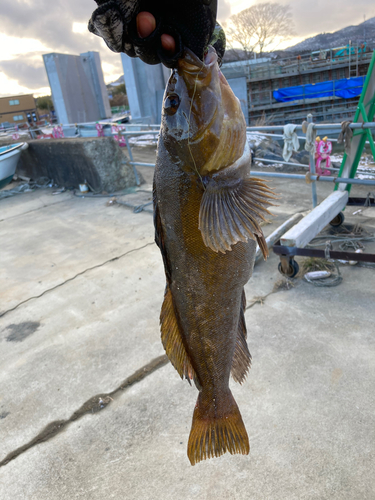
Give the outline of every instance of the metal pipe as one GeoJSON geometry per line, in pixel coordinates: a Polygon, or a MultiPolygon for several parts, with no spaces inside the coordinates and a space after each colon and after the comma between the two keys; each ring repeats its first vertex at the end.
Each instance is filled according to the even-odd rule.
{"type": "MultiPolygon", "coordinates": [[[[309,158],[310,171],[312,175],[311,179],[313,177],[316,172],[315,160],[315,156],[314,153],[310,152],[309,157],[309,158]]],[[[312,200],[313,208],[314,208],[318,205],[317,198],[317,191],[316,182],[312,182],[311,188],[312,190],[312,200]]],[[[313,118],[311,113],[307,117],[308,124],[313,123],[313,118]]]]}
{"type": "Polygon", "coordinates": [[[153,130],[145,131],[133,131],[135,132],[129,131],[124,131],[120,130],[119,132],[120,132],[122,136],[132,136],[151,135],[155,135],[155,136],[159,134],[159,131],[151,131],[153,130]]]}
{"type": "Polygon", "coordinates": [[[256,161],[268,163],[272,163],[286,165],[296,167],[309,168],[309,166],[304,164],[287,162],[283,161],[273,160],[261,158],[253,158],[253,161],[256,161]]]}
{"type": "MultiPolygon", "coordinates": [[[[339,183],[349,184],[368,185],[375,186],[375,180],[357,179],[342,178],[334,177],[330,177],[311,175],[310,178],[311,180],[316,181],[331,182],[335,184],[341,184],[339,183]]],[[[299,174],[283,174],[272,172],[266,172],[254,171],[249,175],[259,177],[270,177],[286,179],[306,180],[306,176],[299,174]]]]}
{"type": "Polygon", "coordinates": [[[132,153],[131,147],[130,145],[127,137],[125,137],[125,141],[129,155],[131,162],[130,160],[130,164],[132,164],[137,186],[139,186],[141,185],[137,170],[136,170],[132,153]]]}
{"type": "MultiPolygon", "coordinates": [[[[309,169],[309,165],[302,164],[298,163],[293,163],[275,160],[271,160],[262,158],[253,158],[253,161],[256,161],[268,163],[273,163],[277,164],[284,165],[301,168],[309,169]]],[[[340,168],[329,167],[325,167],[325,170],[338,171],[340,171],[340,168]]],[[[370,173],[372,172],[357,171],[357,172],[365,174],[371,175],[375,175],[375,171],[374,174],[370,173]]]]}
{"type": "MultiPolygon", "coordinates": [[[[285,126],[279,125],[277,126],[269,126],[251,127],[247,127],[248,132],[274,131],[283,131],[285,126]]],[[[350,128],[354,130],[359,129],[375,129],[375,122],[368,122],[366,123],[351,123],[350,128]]],[[[341,132],[341,124],[314,124],[314,130],[326,129],[335,130],[341,132]]],[[[296,124],[296,130],[302,130],[302,125],[296,124]]]]}
{"type": "Polygon", "coordinates": [[[136,162],[130,161],[132,162],[129,162],[130,165],[137,166],[142,166],[155,168],[155,164],[150,163],[136,162]]]}
{"type": "MultiPolygon", "coordinates": [[[[309,166],[301,164],[296,164],[284,162],[280,162],[275,160],[267,160],[259,158],[254,158],[254,160],[274,163],[288,165],[308,169],[309,166]]],[[[135,162],[126,162],[133,166],[143,166],[153,168],[155,168],[155,164],[151,163],[135,162]]],[[[306,179],[305,175],[297,175],[297,179],[306,179]]],[[[331,168],[325,168],[333,171],[338,171],[341,169],[329,167],[331,168]]],[[[261,174],[270,174],[271,177],[272,172],[265,173],[259,172],[256,174],[261,177],[261,174]]],[[[357,172],[367,175],[375,175],[370,172],[357,172]]],[[[288,174],[279,174],[282,176],[288,174]]],[[[316,179],[320,181],[323,178],[316,179]]],[[[327,178],[332,179],[332,176],[327,178]]],[[[272,175],[275,176],[277,175],[272,175]]]]}

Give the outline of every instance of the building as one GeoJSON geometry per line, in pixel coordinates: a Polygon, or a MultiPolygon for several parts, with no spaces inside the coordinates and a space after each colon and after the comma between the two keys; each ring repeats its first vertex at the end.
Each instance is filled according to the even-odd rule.
{"type": "Polygon", "coordinates": [[[28,94],[24,95],[20,95],[4,97],[0,97],[0,126],[7,127],[27,123],[31,124],[37,121],[38,117],[35,100],[32,94],[28,94]]]}
{"type": "Polygon", "coordinates": [[[249,125],[266,124],[282,125],[290,122],[301,123],[309,113],[313,114],[315,122],[326,122],[351,120],[354,116],[362,89],[364,77],[367,73],[373,52],[364,45],[358,46],[348,46],[322,50],[301,55],[291,53],[287,58],[274,57],[267,60],[240,61],[224,64],[222,70],[232,88],[234,83],[239,87],[235,92],[243,104],[244,111],[249,125]]]}
{"type": "Polygon", "coordinates": [[[123,53],[121,55],[124,72],[124,76],[131,116],[133,122],[146,122],[152,124],[159,124],[161,120],[161,115],[164,91],[170,75],[171,71],[161,64],[153,65],[147,65],[138,58],[132,58],[123,53]]]}
{"type": "Polygon", "coordinates": [[[91,122],[97,121],[111,117],[111,110],[100,61],[100,57],[98,52],[83,53],[78,56],[65,54],[53,53],[43,55],[44,62],[48,77],[58,122],[65,124],[91,122]]]}

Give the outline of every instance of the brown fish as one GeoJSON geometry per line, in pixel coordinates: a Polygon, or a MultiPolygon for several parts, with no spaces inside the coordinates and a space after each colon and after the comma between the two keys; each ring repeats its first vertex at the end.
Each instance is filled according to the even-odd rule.
{"type": "Polygon", "coordinates": [[[192,465],[202,460],[227,453],[249,454],[249,440],[241,415],[229,387],[230,373],[239,384],[243,382],[251,365],[251,357],[246,340],[247,335],[244,315],[246,304],[244,288],[252,273],[257,240],[265,257],[269,254],[259,222],[268,211],[264,208],[273,193],[260,180],[249,177],[251,156],[246,137],[246,125],[240,104],[219,69],[215,50],[211,46],[203,62],[187,49],[170,78],[165,92],[161,131],[154,181],[154,210],[156,241],[162,253],[167,281],[165,296],[160,318],[162,343],[171,362],[182,378],[194,381],[199,393],[194,412],[188,447],[188,456],[192,465]]]}

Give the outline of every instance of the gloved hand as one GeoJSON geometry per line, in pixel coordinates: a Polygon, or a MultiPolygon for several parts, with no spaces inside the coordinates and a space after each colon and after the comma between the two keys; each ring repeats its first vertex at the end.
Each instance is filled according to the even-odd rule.
{"type": "MultiPolygon", "coordinates": [[[[88,28],[90,32],[102,37],[110,49],[115,52],[123,52],[132,57],[140,57],[146,64],[155,64],[162,63],[169,68],[173,68],[181,56],[185,46],[193,51],[198,57],[203,58],[204,51],[210,42],[215,28],[217,8],[217,0],[95,0],[98,5],[89,22],[88,28]],[[156,28],[150,35],[145,38],[140,37],[137,30],[136,17],[141,12],[149,12],[154,16],[156,23],[156,28]],[[174,55],[162,48],[161,37],[164,33],[174,37],[176,46],[174,55]]],[[[225,48],[225,37],[222,29],[218,46],[219,58],[223,55],[225,48]]]]}

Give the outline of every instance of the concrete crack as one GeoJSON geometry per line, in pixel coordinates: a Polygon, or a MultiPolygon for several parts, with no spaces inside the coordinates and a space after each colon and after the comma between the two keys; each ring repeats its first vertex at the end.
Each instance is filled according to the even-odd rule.
{"type": "Polygon", "coordinates": [[[65,199],[58,201],[52,204],[47,204],[37,208],[30,210],[26,212],[15,215],[4,219],[0,219],[0,222],[5,222],[14,218],[29,214],[33,212],[41,210],[41,209],[56,205],[65,202],[63,201],[67,201],[72,198],[65,198],[65,199]]]}
{"type": "Polygon", "coordinates": [[[166,355],[162,355],[144,366],[122,382],[114,391],[108,393],[96,395],[88,400],[66,420],[54,421],[49,424],[35,437],[31,441],[9,453],[0,463],[0,468],[6,465],[12,460],[16,458],[38,444],[48,441],[68,427],[72,423],[78,420],[87,414],[91,414],[99,412],[106,408],[117,397],[129,388],[142,380],[167,364],[169,361],[166,355]]]}
{"type": "Polygon", "coordinates": [[[131,253],[141,250],[147,247],[155,244],[154,242],[150,242],[143,246],[126,252],[118,256],[112,258],[104,262],[91,267],[84,270],[78,273],[74,276],[55,286],[44,291],[40,295],[30,297],[19,303],[13,307],[5,311],[0,313],[0,318],[11,312],[15,310],[22,305],[34,299],[37,299],[50,292],[60,287],[82,275],[89,271],[103,266],[109,263],[120,259],[126,256],[131,253]]]}

